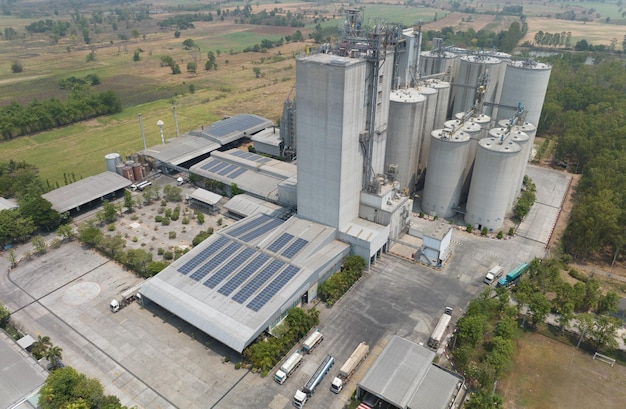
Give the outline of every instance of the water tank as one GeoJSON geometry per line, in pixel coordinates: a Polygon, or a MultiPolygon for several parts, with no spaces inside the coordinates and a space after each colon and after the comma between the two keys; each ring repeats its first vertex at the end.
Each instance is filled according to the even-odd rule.
{"type": "Polygon", "coordinates": [[[449,101],[451,88],[449,82],[441,81],[432,81],[432,80],[428,82],[428,86],[437,90],[436,110],[435,115],[433,129],[440,129],[444,127],[444,123],[447,118],[447,112],[449,101]]]}
{"type": "Polygon", "coordinates": [[[430,76],[436,74],[443,73],[449,70],[452,74],[456,71],[456,65],[455,61],[458,56],[452,53],[444,51],[425,51],[420,54],[420,60],[421,72],[423,76],[430,76]]]}
{"type": "Polygon", "coordinates": [[[521,147],[521,151],[519,155],[517,155],[513,172],[514,177],[514,181],[511,186],[511,191],[507,205],[510,209],[513,207],[516,198],[520,191],[526,169],[527,162],[525,159],[530,152],[529,136],[525,133],[518,129],[511,129],[504,127],[499,127],[493,128],[489,131],[489,136],[501,141],[511,141],[517,144],[521,147]]]}
{"type": "Polygon", "coordinates": [[[122,163],[120,154],[118,153],[110,153],[106,155],[105,154],[105,158],[107,169],[107,170],[112,172],[116,172],[116,167],[117,165],[122,163]]]}
{"type": "Polygon", "coordinates": [[[133,172],[133,174],[135,182],[139,182],[143,180],[143,169],[141,164],[137,162],[134,162],[132,166],[133,172]]]}
{"type": "Polygon", "coordinates": [[[499,83],[502,79],[501,74],[502,61],[497,58],[487,56],[471,55],[461,57],[458,72],[454,79],[454,86],[452,90],[451,102],[452,106],[452,112],[461,112],[468,111],[474,104],[476,97],[476,91],[479,80],[486,74],[489,79],[484,97],[484,101],[489,102],[495,102],[495,97],[499,92],[499,83]]]}
{"type": "Polygon", "coordinates": [[[424,118],[420,135],[421,143],[420,153],[418,164],[418,178],[427,166],[431,138],[431,134],[434,128],[434,122],[436,114],[437,102],[437,90],[433,88],[425,86],[419,87],[419,92],[426,97],[424,114],[424,118]]]}
{"type": "Polygon", "coordinates": [[[501,144],[496,138],[489,137],[480,140],[478,147],[466,208],[465,222],[479,229],[486,227],[490,230],[497,230],[502,227],[506,214],[510,209],[507,204],[510,196],[511,186],[514,182],[514,172],[517,159],[521,152],[521,147],[512,141],[507,141],[501,144]]]}
{"type": "Polygon", "coordinates": [[[452,217],[455,213],[453,209],[459,207],[463,181],[467,172],[466,164],[470,143],[470,135],[462,131],[453,131],[445,129],[433,130],[430,149],[429,162],[422,199],[422,210],[426,213],[443,217],[452,217]]]}
{"type": "Polygon", "coordinates": [[[385,163],[389,165],[397,163],[398,167],[395,178],[400,184],[401,188],[408,188],[412,194],[415,190],[417,166],[421,145],[421,132],[423,125],[426,97],[413,88],[399,90],[393,90],[390,95],[389,119],[387,131],[387,141],[385,163]]]}
{"type": "Polygon", "coordinates": [[[122,163],[118,164],[117,164],[115,168],[116,173],[122,176],[124,175],[123,168],[127,165],[125,165],[122,163]]]}
{"type": "MultiPolygon", "coordinates": [[[[527,161],[531,161],[530,155],[533,147],[537,129],[536,126],[531,123],[526,121],[522,124],[512,126],[511,129],[517,131],[517,130],[521,131],[525,133],[529,136],[529,145],[527,155],[529,156],[525,156],[527,161]]],[[[503,119],[497,122],[499,127],[507,128],[510,124],[510,120],[506,119],[503,119]]]]}
{"type": "Polygon", "coordinates": [[[538,124],[551,72],[551,66],[546,64],[528,60],[523,61],[515,61],[507,63],[505,69],[503,78],[502,91],[499,100],[499,107],[497,108],[496,119],[508,119],[515,116],[516,108],[520,102],[527,111],[526,120],[533,124],[538,124]]]}
{"type": "Polygon", "coordinates": [[[133,167],[128,165],[126,165],[122,167],[122,176],[126,178],[132,182],[135,182],[133,170],[133,167]]]}

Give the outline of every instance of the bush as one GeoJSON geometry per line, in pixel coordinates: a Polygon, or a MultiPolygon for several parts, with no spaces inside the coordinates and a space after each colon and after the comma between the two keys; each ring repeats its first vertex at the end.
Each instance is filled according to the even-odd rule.
{"type": "Polygon", "coordinates": [[[319,285],[318,292],[319,298],[330,307],[347,292],[352,285],[361,277],[362,273],[366,266],[365,261],[361,258],[357,256],[348,256],[344,262],[341,271],[335,273],[319,285]]]}
{"type": "Polygon", "coordinates": [[[169,226],[170,224],[170,219],[166,217],[162,219],[161,224],[164,226],[169,226]]]}
{"type": "Polygon", "coordinates": [[[133,243],[137,243],[138,242],[138,238],[137,237],[133,237],[132,240],[133,243]]]}
{"type": "Polygon", "coordinates": [[[488,232],[489,232],[487,227],[483,227],[483,229],[481,231],[481,235],[483,236],[487,236],[488,232]]]}
{"type": "Polygon", "coordinates": [[[200,231],[194,238],[192,241],[192,245],[195,246],[196,246],[206,239],[207,238],[212,234],[212,232],[210,233],[207,231],[200,231]]]}
{"type": "Polygon", "coordinates": [[[473,230],[473,226],[470,224],[469,223],[466,227],[466,231],[469,233],[471,233],[473,230]]]}
{"type": "Polygon", "coordinates": [[[570,269],[568,273],[570,276],[580,281],[585,282],[587,281],[588,277],[588,276],[584,274],[573,268],[570,268],[570,269]]]}
{"type": "Polygon", "coordinates": [[[188,217],[184,217],[181,222],[182,222],[183,225],[185,225],[189,224],[189,220],[190,221],[188,217]]]}
{"type": "Polygon", "coordinates": [[[177,235],[178,234],[174,231],[170,231],[169,234],[169,239],[175,239],[177,235]]]}
{"type": "Polygon", "coordinates": [[[156,216],[155,217],[155,222],[160,223],[162,222],[163,218],[162,216],[158,215],[156,216]]]}
{"type": "Polygon", "coordinates": [[[514,227],[511,227],[508,232],[509,237],[510,236],[513,236],[515,234],[515,230],[514,227]]]}
{"type": "Polygon", "coordinates": [[[497,234],[497,239],[502,239],[503,237],[503,232],[501,231],[500,230],[497,234]]]}
{"type": "Polygon", "coordinates": [[[165,251],[167,252],[164,252],[163,257],[165,260],[172,260],[174,257],[173,253],[169,251],[165,251]]]}
{"type": "Polygon", "coordinates": [[[115,231],[116,227],[114,223],[107,225],[107,230],[110,231],[115,231]]]}
{"type": "Polygon", "coordinates": [[[205,221],[205,218],[203,213],[198,213],[197,216],[197,222],[202,225],[205,221]]]}
{"type": "Polygon", "coordinates": [[[163,255],[165,251],[163,248],[158,248],[157,253],[159,255],[163,255]]]}
{"type": "Polygon", "coordinates": [[[58,238],[54,238],[50,243],[50,247],[54,249],[56,249],[60,247],[62,243],[62,241],[58,238]]]}
{"type": "Polygon", "coordinates": [[[424,213],[423,212],[419,212],[418,217],[420,218],[424,218],[424,213]]]}
{"type": "Polygon", "coordinates": [[[239,370],[241,368],[241,364],[242,363],[239,362],[235,363],[234,368],[235,370],[239,370]]]}

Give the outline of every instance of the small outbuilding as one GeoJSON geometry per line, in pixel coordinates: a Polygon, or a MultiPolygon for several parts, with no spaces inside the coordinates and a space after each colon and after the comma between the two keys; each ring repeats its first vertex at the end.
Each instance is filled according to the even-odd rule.
{"type": "Polygon", "coordinates": [[[219,213],[219,209],[218,204],[222,197],[222,196],[204,189],[198,188],[193,192],[189,195],[188,199],[190,205],[201,208],[208,212],[210,214],[215,214],[219,213]]]}

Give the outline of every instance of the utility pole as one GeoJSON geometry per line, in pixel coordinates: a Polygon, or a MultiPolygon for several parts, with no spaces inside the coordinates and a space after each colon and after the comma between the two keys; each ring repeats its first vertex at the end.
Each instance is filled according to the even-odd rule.
{"type": "Polygon", "coordinates": [[[147,150],[146,140],[145,137],[143,125],[142,120],[142,115],[140,114],[138,114],[139,121],[141,132],[144,149],[144,155],[147,150]]]}

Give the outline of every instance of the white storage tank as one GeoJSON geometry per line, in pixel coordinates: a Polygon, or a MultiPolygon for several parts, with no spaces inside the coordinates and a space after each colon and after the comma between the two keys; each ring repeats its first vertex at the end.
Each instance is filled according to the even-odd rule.
{"type": "Polygon", "coordinates": [[[470,142],[470,135],[462,131],[452,131],[448,129],[433,130],[430,151],[430,156],[428,168],[426,175],[422,201],[422,210],[430,215],[448,218],[455,214],[454,209],[459,207],[463,181],[467,171],[466,165],[470,142]]]}
{"type": "Polygon", "coordinates": [[[428,82],[428,86],[433,88],[437,90],[436,110],[435,115],[433,129],[440,129],[444,127],[444,123],[447,118],[447,113],[450,95],[450,83],[443,81],[436,81],[432,80],[428,82]]]}
{"type": "Polygon", "coordinates": [[[547,64],[536,62],[532,60],[525,60],[523,61],[515,61],[507,63],[503,78],[502,91],[498,103],[501,105],[497,108],[496,119],[508,119],[514,116],[517,111],[516,108],[520,102],[527,111],[526,121],[536,125],[540,122],[539,121],[548,84],[551,72],[551,66],[547,64]]]}
{"type": "Polygon", "coordinates": [[[460,202],[464,203],[466,200],[469,188],[470,181],[478,144],[479,140],[483,138],[483,131],[480,124],[469,120],[463,122],[459,119],[445,121],[444,127],[455,130],[458,129],[463,131],[470,135],[470,144],[467,155],[466,170],[462,182],[463,184],[460,202]]]}
{"type": "Polygon", "coordinates": [[[506,141],[502,144],[495,138],[489,137],[482,139],[479,143],[470,186],[466,209],[465,222],[479,229],[486,227],[490,230],[499,230],[502,226],[506,215],[510,210],[508,203],[511,190],[511,186],[514,182],[516,160],[521,152],[521,147],[513,141],[506,141]]]}
{"type": "MultiPolygon", "coordinates": [[[[529,136],[529,145],[527,154],[526,161],[531,161],[530,155],[533,147],[537,129],[536,126],[531,123],[526,121],[526,122],[512,126],[511,130],[517,131],[521,131],[525,133],[529,136]]],[[[501,127],[506,128],[510,126],[511,120],[509,119],[503,119],[498,122],[498,126],[501,127]]]]}
{"type": "Polygon", "coordinates": [[[486,73],[489,79],[484,97],[484,101],[489,102],[495,102],[495,96],[499,94],[499,83],[501,80],[502,60],[492,57],[486,56],[472,55],[460,57],[458,73],[454,79],[455,85],[452,90],[451,102],[452,106],[452,112],[464,112],[470,110],[474,103],[476,98],[476,91],[479,80],[486,73]]]}
{"type": "Polygon", "coordinates": [[[455,73],[456,66],[455,61],[458,56],[452,53],[444,51],[434,50],[436,51],[425,51],[420,54],[420,60],[421,72],[423,76],[428,76],[445,72],[449,70],[451,73],[455,73]]]}
{"type": "Polygon", "coordinates": [[[121,157],[119,153],[110,153],[106,155],[105,154],[105,158],[107,169],[108,171],[113,172],[117,172],[117,168],[116,170],[117,165],[121,164],[122,162],[121,157]]]}
{"type": "Polygon", "coordinates": [[[387,145],[385,162],[388,168],[393,164],[397,165],[397,171],[394,179],[399,182],[401,189],[408,188],[411,194],[415,190],[417,166],[421,144],[421,133],[424,115],[426,98],[417,89],[410,88],[391,91],[390,98],[389,119],[387,131],[387,145]]]}
{"type": "Polygon", "coordinates": [[[437,90],[433,88],[424,86],[418,88],[419,92],[426,97],[424,116],[423,124],[420,136],[421,138],[421,146],[418,164],[418,178],[427,166],[431,138],[431,134],[434,129],[434,122],[436,114],[437,102],[437,90]]]}
{"type": "Polygon", "coordinates": [[[525,159],[530,152],[529,135],[518,129],[511,129],[503,127],[498,127],[496,128],[492,128],[489,132],[489,136],[501,141],[511,141],[517,144],[521,147],[520,155],[517,155],[516,162],[513,172],[515,179],[511,186],[511,191],[507,207],[512,208],[515,202],[515,200],[520,191],[524,174],[525,174],[527,161],[525,159]]]}

